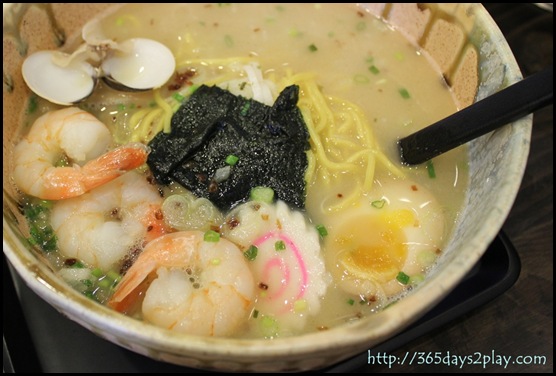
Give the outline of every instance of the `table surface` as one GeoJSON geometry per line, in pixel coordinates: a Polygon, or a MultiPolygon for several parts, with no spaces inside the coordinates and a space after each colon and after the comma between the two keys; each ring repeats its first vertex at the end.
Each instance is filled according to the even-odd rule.
{"type": "MultiPolygon", "coordinates": [[[[531,149],[523,181],[514,205],[503,227],[518,253],[521,261],[521,272],[518,280],[507,292],[487,304],[416,340],[391,353],[400,357],[406,354],[422,353],[426,355],[448,355],[471,356],[475,360],[494,355],[495,361],[502,360],[502,365],[490,362],[484,368],[482,364],[465,365],[461,369],[453,365],[384,365],[368,367],[366,371],[379,372],[553,372],[553,106],[551,105],[534,113],[531,149]],[[502,356],[512,357],[506,368],[502,356]]],[[[553,13],[538,8],[532,4],[484,4],[505,35],[525,77],[553,63],[553,13]]]]}
{"type": "MultiPolygon", "coordinates": [[[[521,272],[515,284],[503,294],[493,300],[418,338],[389,353],[399,357],[419,355],[424,362],[438,359],[451,360],[446,356],[471,357],[468,359],[482,361],[490,357],[488,364],[466,364],[462,366],[451,364],[420,364],[416,361],[411,365],[360,365],[359,372],[553,372],[553,204],[553,105],[535,112],[530,153],[524,178],[514,205],[503,227],[504,232],[512,242],[521,260],[521,272]]],[[[531,4],[484,4],[504,33],[525,77],[553,63],[553,13],[531,4]]],[[[32,362],[28,359],[23,367],[32,368],[32,362]]],[[[4,298],[4,312],[8,302],[4,298]]],[[[4,290],[7,284],[4,278],[4,290]]]]}

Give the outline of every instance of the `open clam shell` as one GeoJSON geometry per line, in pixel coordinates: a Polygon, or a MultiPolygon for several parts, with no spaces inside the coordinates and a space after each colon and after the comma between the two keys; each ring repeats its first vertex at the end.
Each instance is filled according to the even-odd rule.
{"type": "Polygon", "coordinates": [[[22,66],[22,74],[25,81],[29,88],[38,95],[54,103],[62,105],[71,105],[79,102],[91,95],[98,81],[97,77],[96,70],[93,66],[85,61],[78,59],[71,59],[68,55],[55,51],[39,51],[29,56],[24,62],[22,66]],[[58,61],[65,61],[65,64],[59,64],[58,61]]]}
{"type": "Polygon", "coordinates": [[[158,88],[165,84],[173,74],[176,66],[175,59],[171,51],[164,45],[154,40],[142,38],[129,39],[119,43],[105,36],[96,19],[85,25],[82,35],[85,42],[71,54],[55,51],[43,51],[37,52],[27,57],[22,66],[22,72],[25,82],[33,92],[53,103],[64,105],[73,105],[85,99],[91,95],[100,77],[108,86],[120,91],[143,91],[158,88]]]}
{"type": "Polygon", "coordinates": [[[162,86],[168,81],[174,72],[176,64],[175,59],[171,51],[164,45],[154,40],[141,38],[133,38],[125,41],[119,45],[117,49],[112,49],[101,65],[103,80],[110,86],[119,90],[131,90],[135,91],[148,90],[162,86]]]}

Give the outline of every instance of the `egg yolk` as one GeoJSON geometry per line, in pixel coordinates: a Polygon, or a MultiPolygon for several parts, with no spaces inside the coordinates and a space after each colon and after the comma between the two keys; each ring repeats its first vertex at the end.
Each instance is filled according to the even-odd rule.
{"type": "Polygon", "coordinates": [[[402,269],[408,255],[407,238],[403,230],[404,227],[413,226],[416,218],[411,210],[397,210],[383,213],[379,215],[362,215],[345,222],[338,233],[342,234],[335,239],[342,250],[339,255],[339,264],[350,274],[359,278],[376,280],[380,282],[386,282],[395,278],[402,269]]]}

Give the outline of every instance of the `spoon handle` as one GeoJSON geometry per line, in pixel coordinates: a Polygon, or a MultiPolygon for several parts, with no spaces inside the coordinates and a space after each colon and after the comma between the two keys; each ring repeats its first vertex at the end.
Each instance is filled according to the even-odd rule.
{"type": "Polygon", "coordinates": [[[550,104],[553,102],[553,65],[546,69],[530,76],[457,112],[452,115],[399,140],[398,142],[402,163],[409,165],[419,164],[494,130],[499,127],[508,124],[550,104]]]}

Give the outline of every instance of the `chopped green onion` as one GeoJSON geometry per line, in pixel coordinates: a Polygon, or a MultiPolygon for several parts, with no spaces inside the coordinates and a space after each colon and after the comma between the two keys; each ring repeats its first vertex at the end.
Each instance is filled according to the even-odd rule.
{"type": "Polygon", "coordinates": [[[424,268],[428,267],[435,263],[436,259],[437,261],[437,256],[433,251],[429,250],[421,250],[417,255],[416,260],[419,265],[424,268]]]}
{"type": "Polygon", "coordinates": [[[31,204],[24,206],[24,214],[27,218],[27,219],[32,221],[33,220],[37,219],[39,216],[45,209],[42,205],[29,205],[31,204]]]}
{"type": "Polygon", "coordinates": [[[306,300],[304,299],[299,299],[294,302],[294,310],[296,313],[303,312],[307,310],[308,304],[306,300]]]}
{"type": "Polygon", "coordinates": [[[378,209],[379,209],[383,208],[386,202],[385,198],[380,200],[376,200],[371,203],[372,206],[378,209]]]}
{"type": "Polygon", "coordinates": [[[31,236],[31,237],[26,240],[28,241],[30,245],[34,246],[38,246],[39,244],[35,239],[35,235],[34,237],[32,233],[31,236]]]}
{"type": "Polygon", "coordinates": [[[316,228],[321,238],[323,238],[328,235],[328,232],[325,226],[321,224],[320,224],[316,226],[316,228]]]}
{"type": "Polygon", "coordinates": [[[45,208],[48,209],[49,209],[53,208],[54,204],[54,202],[53,201],[45,200],[40,200],[40,205],[45,208]]]}
{"type": "Polygon", "coordinates": [[[45,200],[40,200],[39,202],[27,203],[25,204],[24,211],[25,216],[30,220],[44,219],[43,217],[48,214],[48,210],[52,207],[52,202],[45,200]]]}
{"type": "Polygon", "coordinates": [[[258,248],[256,246],[252,245],[243,253],[246,258],[250,261],[254,261],[257,256],[258,252],[258,248]]]}
{"type": "Polygon", "coordinates": [[[62,155],[55,164],[55,167],[66,167],[70,166],[70,162],[67,156],[66,155],[62,155]]]}
{"type": "Polygon", "coordinates": [[[47,253],[50,252],[55,251],[57,247],[57,238],[54,233],[53,230],[50,231],[46,233],[51,233],[51,235],[49,235],[49,237],[42,245],[43,250],[47,253]]]}
{"type": "Polygon", "coordinates": [[[96,301],[96,299],[94,295],[94,291],[90,291],[88,290],[83,293],[86,297],[87,297],[91,299],[96,301]]]}
{"type": "Polygon", "coordinates": [[[397,280],[402,284],[406,285],[409,283],[410,277],[402,271],[400,271],[396,277],[397,280]]]}
{"type": "Polygon", "coordinates": [[[291,28],[288,32],[289,36],[296,37],[301,37],[303,34],[296,28],[291,28]]]}
{"type": "Polygon", "coordinates": [[[394,54],[395,59],[399,61],[403,61],[405,59],[405,55],[402,52],[398,52],[394,54]]]}
{"type": "Polygon", "coordinates": [[[410,97],[410,95],[407,89],[403,88],[402,88],[398,90],[399,94],[405,99],[409,99],[410,97]]]}
{"type": "Polygon", "coordinates": [[[263,316],[260,322],[260,327],[264,337],[268,338],[272,338],[278,335],[279,331],[279,325],[276,319],[273,318],[267,315],[263,316]]]}
{"type": "Polygon", "coordinates": [[[286,249],[286,246],[284,241],[282,240],[277,240],[275,244],[275,250],[278,251],[282,251],[286,249]]]}
{"type": "Polygon", "coordinates": [[[259,313],[259,312],[258,310],[254,310],[253,313],[252,317],[256,319],[258,317],[259,313]]]}
{"type": "Polygon", "coordinates": [[[87,288],[82,293],[86,296],[98,302],[102,303],[106,302],[109,297],[113,292],[115,287],[121,279],[121,275],[117,272],[113,270],[109,270],[106,274],[100,268],[96,268],[90,272],[94,278],[79,281],[87,288]]]}
{"type": "Polygon", "coordinates": [[[52,201],[33,199],[22,202],[23,207],[23,211],[29,227],[29,233],[30,237],[28,241],[31,245],[39,247],[43,252],[48,253],[57,250],[57,237],[50,224],[50,210],[52,206],[52,201]]]}
{"type": "Polygon", "coordinates": [[[426,162],[426,166],[428,173],[429,178],[433,179],[436,178],[436,175],[434,166],[432,160],[430,160],[426,162]]]}
{"type": "Polygon", "coordinates": [[[185,96],[181,95],[183,94],[178,93],[174,93],[172,96],[176,101],[181,103],[182,102],[185,100],[185,96]]]}
{"type": "Polygon", "coordinates": [[[254,201],[259,201],[267,203],[272,203],[274,199],[274,190],[269,187],[259,186],[251,189],[250,194],[250,199],[254,201]]]}
{"type": "Polygon", "coordinates": [[[346,302],[350,305],[353,306],[355,302],[354,299],[350,299],[346,302]]]}
{"type": "Polygon", "coordinates": [[[316,52],[318,49],[315,44],[310,44],[312,45],[309,45],[308,49],[312,52],[316,52]]]}
{"type": "Polygon", "coordinates": [[[234,155],[228,155],[225,160],[226,164],[230,165],[231,166],[235,165],[238,161],[239,159],[240,158],[234,155]]]}
{"type": "Polygon", "coordinates": [[[113,281],[117,281],[121,278],[120,274],[115,271],[111,270],[107,273],[106,272],[106,277],[113,281]]]}
{"type": "Polygon", "coordinates": [[[235,46],[234,45],[234,42],[232,37],[231,36],[227,34],[224,38],[224,43],[225,41],[226,46],[231,47],[235,46]]]}
{"type": "Polygon", "coordinates": [[[81,269],[85,268],[85,266],[81,261],[77,260],[77,261],[73,263],[70,267],[70,268],[77,269],[81,269]]]}
{"type": "Polygon", "coordinates": [[[219,258],[214,258],[213,260],[212,258],[210,262],[211,264],[216,266],[221,264],[221,259],[219,258]]]}
{"type": "MultiPolygon", "coordinates": [[[[251,103],[249,102],[245,102],[245,103],[241,109],[240,112],[241,115],[244,116],[248,113],[249,107],[250,109],[251,103]]],[[[243,89],[244,88],[240,89],[243,90],[243,89]]]]}
{"type": "Polygon", "coordinates": [[[112,286],[113,282],[113,281],[106,277],[105,277],[98,281],[98,286],[101,288],[106,289],[112,286]]]}
{"type": "Polygon", "coordinates": [[[208,230],[204,235],[204,241],[207,242],[218,242],[220,239],[220,234],[217,232],[213,230],[208,230]]]}
{"type": "Polygon", "coordinates": [[[38,106],[37,97],[35,96],[31,96],[28,101],[27,109],[26,112],[27,114],[31,114],[35,112],[37,110],[38,106]]]}
{"type": "Polygon", "coordinates": [[[371,65],[369,68],[369,71],[374,74],[375,74],[375,75],[380,73],[380,71],[375,65],[371,65]]]}
{"type": "Polygon", "coordinates": [[[40,247],[45,253],[48,253],[56,250],[56,244],[57,238],[54,232],[51,227],[38,227],[34,224],[31,224],[29,231],[31,236],[28,240],[31,245],[35,245],[40,247]]]}
{"type": "Polygon", "coordinates": [[[96,268],[91,271],[91,273],[92,275],[98,278],[102,277],[104,275],[103,271],[99,268],[96,268]]]}
{"type": "Polygon", "coordinates": [[[423,274],[417,274],[412,276],[411,276],[409,280],[409,284],[414,285],[416,285],[424,281],[425,278],[423,274]]]}
{"type": "Polygon", "coordinates": [[[354,80],[356,83],[363,84],[367,83],[369,82],[369,78],[366,76],[361,74],[357,74],[354,76],[354,80]]]}
{"type": "Polygon", "coordinates": [[[124,111],[126,108],[124,104],[118,104],[117,107],[118,111],[124,111]]]}

